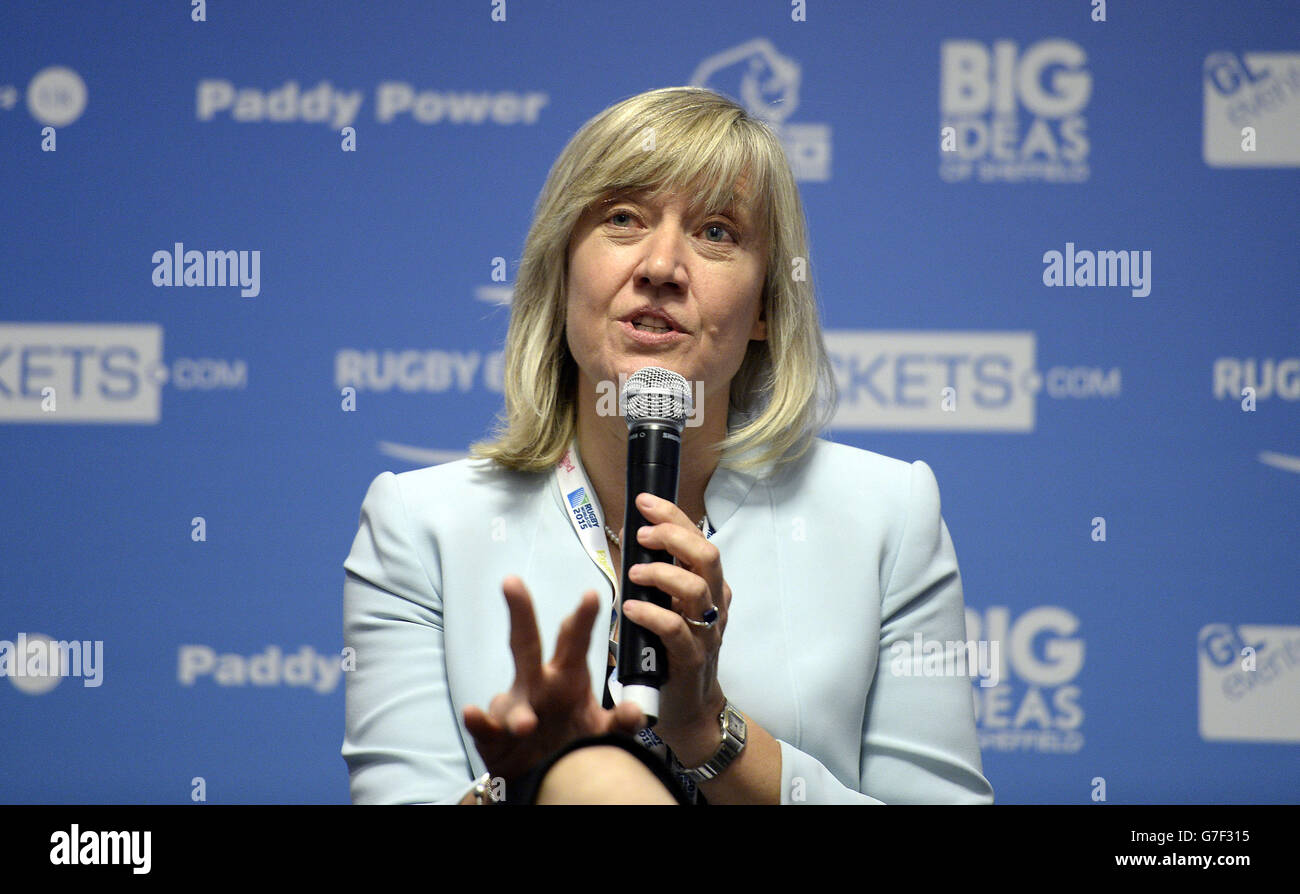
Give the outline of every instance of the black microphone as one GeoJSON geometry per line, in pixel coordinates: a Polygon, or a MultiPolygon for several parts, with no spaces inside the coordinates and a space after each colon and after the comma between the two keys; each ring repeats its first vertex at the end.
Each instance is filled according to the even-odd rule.
{"type": "MultiPolygon", "coordinates": [[[[635,505],[635,497],[644,491],[675,503],[677,496],[682,429],[690,412],[691,393],[686,380],[677,373],[657,367],[645,367],[630,376],[620,397],[629,429],[625,518],[621,537],[622,557],[622,600],[639,599],[670,609],[671,597],[657,588],[638,584],[629,580],[628,571],[633,564],[661,562],[674,564],[674,556],[666,550],[651,550],[638,543],[637,531],[648,523],[635,505]]],[[[637,703],[652,726],[659,718],[659,690],[668,673],[668,655],[659,637],[620,614],[618,653],[618,679],[622,686],[622,700],[637,703]]]]}

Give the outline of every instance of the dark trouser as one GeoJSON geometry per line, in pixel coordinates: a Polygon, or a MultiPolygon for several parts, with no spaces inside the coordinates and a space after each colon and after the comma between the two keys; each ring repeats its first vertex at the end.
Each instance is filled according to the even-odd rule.
{"type": "MultiPolygon", "coordinates": [[[[534,804],[544,777],[559,759],[579,748],[602,745],[611,745],[622,748],[639,759],[661,781],[665,788],[680,804],[687,805],[691,803],[677,780],[662,761],[630,735],[618,732],[574,740],[539,763],[526,773],[514,780],[507,780],[505,787],[506,800],[502,804],[534,804]]],[[[700,804],[707,803],[701,793],[699,800],[700,804]]]]}

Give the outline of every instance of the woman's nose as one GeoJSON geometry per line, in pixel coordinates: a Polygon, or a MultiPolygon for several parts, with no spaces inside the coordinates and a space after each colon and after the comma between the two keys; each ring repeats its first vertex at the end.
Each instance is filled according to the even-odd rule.
{"type": "Polygon", "coordinates": [[[686,236],[680,224],[672,219],[661,220],[643,244],[645,252],[636,272],[637,281],[658,287],[669,286],[684,289],[687,284],[687,276],[685,264],[686,236]]]}

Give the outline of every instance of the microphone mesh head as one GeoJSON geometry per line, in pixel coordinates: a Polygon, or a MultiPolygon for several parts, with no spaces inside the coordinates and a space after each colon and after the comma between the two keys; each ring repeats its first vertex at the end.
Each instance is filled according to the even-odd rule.
{"type": "Polygon", "coordinates": [[[625,385],[622,397],[627,423],[630,427],[638,422],[651,419],[666,422],[681,431],[692,408],[692,396],[687,382],[680,374],[657,367],[645,367],[632,374],[625,385]]]}

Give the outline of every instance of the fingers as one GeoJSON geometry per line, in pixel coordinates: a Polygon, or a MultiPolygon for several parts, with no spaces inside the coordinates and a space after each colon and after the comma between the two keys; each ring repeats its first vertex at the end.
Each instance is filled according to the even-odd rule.
{"type": "MultiPolygon", "coordinates": [[[[664,582],[670,584],[676,579],[689,588],[679,594],[683,599],[695,603],[696,615],[711,606],[722,608],[718,603],[725,586],[720,553],[716,545],[707,540],[686,518],[673,503],[641,493],[637,505],[651,524],[639,528],[636,535],[639,544],[649,548],[666,550],[677,559],[678,566],[698,576],[704,582],[710,595],[707,602],[702,599],[697,588],[682,578],[667,577],[664,582]]],[[[663,586],[664,592],[672,592],[663,586]]]]}
{"type": "MultiPolygon", "coordinates": [[[[516,678],[509,694],[502,693],[494,698],[485,717],[498,726],[516,734],[525,734],[537,725],[538,719],[528,700],[538,693],[544,681],[541,641],[530,595],[522,580],[512,574],[503,580],[502,588],[507,602],[510,620],[510,646],[516,666],[516,678]]],[[[552,665],[557,669],[586,672],[586,656],[593,624],[600,609],[599,598],[595,590],[587,590],[583,595],[576,611],[562,622],[552,665]]]]}
{"type": "Polygon", "coordinates": [[[542,651],[540,638],[530,596],[526,587],[519,577],[512,575],[503,580],[502,588],[507,602],[510,620],[510,645],[516,669],[516,681],[526,686],[534,684],[541,674],[542,651]]]}
{"type": "Polygon", "coordinates": [[[526,735],[534,730],[538,723],[537,715],[527,700],[520,698],[513,690],[509,693],[500,693],[490,702],[488,715],[507,732],[513,735],[526,735]]]}
{"type": "Polygon", "coordinates": [[[640,730],[646,727],[647,719],[641,709],[634,702],[627,701],[617,704],[612,712],[614,729],[634,736],[640,730]]]}
{"type": "Polygon", "coordinates": [[[592,692],[587,657],[593,626],[603,606],[596,590],[585,591],[576,610],[562,621],[552,662],[543,667],[540,636],[530,594],[520,577],[510,575],[501,583],[510,618],[510,646],[516,666],[516,679],[508,692],[498,693],[485,710],[471,705],[461,711],[465,726],[489,768],[527,766],[575,736],[598,734],[616,729],[632,735],[646,726],[646,718],[635,704],[610,711],[603,710],[592,692]]]}
{"type": "Polygon", "coordinates": [[[637,541],[647,548],[666,550],[676,558],[682,566],[703,576],[712,583],[722,576],[721,559],[719,549],[695,530],[688,531],[670,523],[641,527],[637,532],[637,541]]]}
{"type": "Polygon", "coordinates": [[[724,580],[721,604],[719,607],[719,619],[718,626],[721,632],[725,635],[725,630],[729,616],[729,609],[732,599],[732,590],[724,580]]]}
{"type": "Polygon", "coordinates": [[[673,597],[673,610],[698,620],[709,607],[723,608],[714,602],[708,585],[701,576],[683,568],[663,563],[635,564],[629,570],[629,578],[633,583],[656,588],[673,597]]]}
{"type": "MultiPolygon", "coordinates": [[[[498,740],[508,736],[527,736],[539,726],[539,718],[530,701],[539,695],[544,679],[540,638],[530,596],[522,580],[512,575],[504,579],[502,587],[508,606],[511,624],[510,645],[516,667],[516,680],[509,692],[496,694],[486,712],[469,705],[463,712],[467,728],[475,737],[498,740]]],[[[586,671],[586,654],[593,624],[600,607],[599,598],[593,589],[584,593],[577,610],[562,623],[553,664],[557,669],[586,671]]]]}
{"type": "MultiPolygon", "coordinates": [[[[691,630],[680,614],[664,609],[645,600],[630,600],[623,603],[623,613],[635,623],[658,635],[670,653],[670,667],[674,656],[685,656],[696,655],[704,645],[691,630]]],[[[700,634],[710,634],[713,630],[701,630],[700,634]]]]}
{"type": "Polygon", "coordinates": [[[463,710],[462,715],[467,729],[480,745],[490,746],[499,742],[505,738],[507,734],[504,728],[478,707],[470,705],[463,710]]]}
{"type": "Polygon", "coordinates": [[[650,548],[667,550],[680,564],[648,563],[630,570],[630,577],[636,583],[655,587],[674,598],[673,609],[686,616],[699,620],[709,608],[717,608],[724,626],[731,595],[722,572],[720,551],[689,522],[679,508],[669,501],[644,493],[637,496],[637,505],[650,524],[637,530],[638,543],[650,548]]]}
{"type": "Polygon", "coordinates": [[[562,623],[557,639],[556,651],[553,662],[556,666],[569,669],[586,668],[586,656],[590,641],[590,637],[594,622],[600,609],[600,600],[595,590],[589,590],[583,593],[578,609],[562,623]]]}
{"type": "Polygon", "coordinates": [[[669,522],[698,530],[698,525],[692,522],[676,504],[647,492],[637,494],[636,504],[648,521],[651,517],[650,513],[654,513],[654,521],[661,522],[669,522]]]}
{"type": "Polygon", "coordinates": [[[506,731],[515,736],[525,736],[530,734],[537,728],[539,721],[537,715],[526,702],[518,702],[510,707],[507,711],[503,723],[506,731]]]}
{"type": "Polygon", "coordinates": [[[721,573],[720,551],[692,524],[674,503],[646,494],[640,494],[637,499],[637,507],[651,524],[640,528],[637,533],[638,542],[650,548],[665,549],[677,558],[696,570],[721,573]]]}

